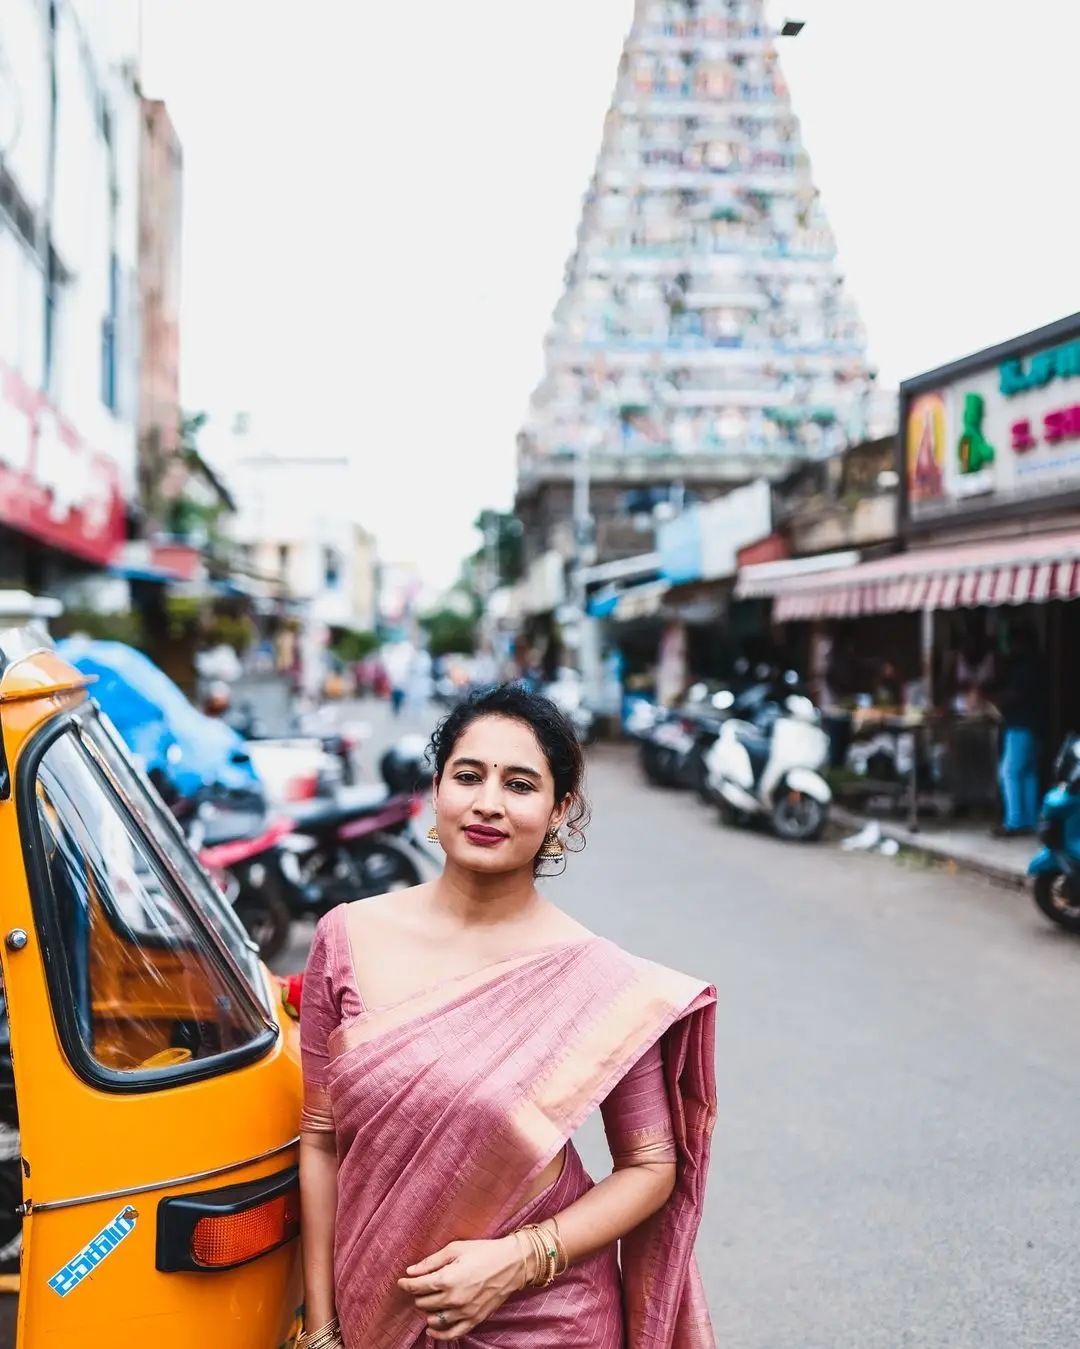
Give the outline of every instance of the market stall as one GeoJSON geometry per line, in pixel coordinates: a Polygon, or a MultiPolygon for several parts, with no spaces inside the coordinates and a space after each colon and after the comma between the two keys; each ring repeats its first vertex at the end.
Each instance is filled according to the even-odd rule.
{"type": "Polygon", "coordinates": [[[1000,731],[994,700],[1017,633],[1031,633],[1045,672],[1040,752],[1047,762],[1065,730],[1080,727],[1080,604],[1080,510],[1080,414],[1080,314],[905,383],[901,390],[897,463],[901,486],[900,537],[892,554],[865,561],[806,559],[741,570],[736,597],[772,599],[774,624],[799,626],[810,633],[811,663],[825,708],[847,722],[848,742],[888,732],[903,743],[905,798],[914,819],[928,795],[939,797],[947,810],[987,809],[993,797],[1000,731]],[[877,670],[843,689],[838,652],[877,670]]]}

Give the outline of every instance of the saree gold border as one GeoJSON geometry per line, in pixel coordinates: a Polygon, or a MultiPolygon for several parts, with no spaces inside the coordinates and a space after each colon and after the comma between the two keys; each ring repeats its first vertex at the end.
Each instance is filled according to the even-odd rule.
{"type": "MultiPolygon", "coordinates": [[[[677,1182],[676,1192],[667,1206],[649,1219],[623,1243],[622,1260],[628,1330],[646,1325],[653,1307],[654,1290],[662,1263],[656,1247],[663,1249],[671,1219],[670,1203],[684,1204],[686,1196],[679,1193],[681,1182],[677,1182]]],[[[695,1258],[691,1251],[680,1317],[671,1349],[716,1349],[708,1308],[695,1258]]],[[[694,1111],[686,1110],[684,1120],[689,1145],[691,1135],[695,1135],[699,1146],[712,1129],[716,1113],[715,1102],[708,1108],[694,1111]]],[[[686,1070],[690,1052],[695,1047],[692,1040],[693,1031],[690,1025],[678,1025],[673,1033],[684,1038],[679,1048],[682,1056],[681,1071],[686,1070]]],[[[705,1012],[708,1005],[699,998],[693,1001],[699,1011],[705,1012]]]]}
{"type": "Polygon", "coordinates": [[[613,1153],[613,1165],[616,1170],[646,1163],[671,1163],[677,1161],[677,1146],[675,1136],[669,1127],[639,1129],[629,1132],[620,1139],[617,1152],[613,1153]]]}
{"type": "Polygon", "coordinates": [[[537,954],[529,953],[487,966],[479,971],[441,984],[436,988],[419,993],[404,1002],[383,1010],[366,1011],[337,1027],[328,1037],[328,1050],[332,1062],[351,1050],[459,1002],[462,998],[502,979],[507,975],[528,964],[537,962],[537,954]]]}
{"type": "Polygon", "coordinates": [[[549,1161],[588,1114],[620,1079],[627,1068],[708,988],[703,982],[658,965],[643,964],[636,978],[625,985],[606,1010],[587,1027],[575,1046],[538,1085],[533,1096],[513,1112],[516,1133],[549,1161]]]}
{"type": "Polygon", "coordinates": [[[303,1102],[300,1121],[301,1132],[335,1132],[335,1125],[329,1093],[325,1087],[314,1083],[305,1078],[303,1084],[303,1102]]]}

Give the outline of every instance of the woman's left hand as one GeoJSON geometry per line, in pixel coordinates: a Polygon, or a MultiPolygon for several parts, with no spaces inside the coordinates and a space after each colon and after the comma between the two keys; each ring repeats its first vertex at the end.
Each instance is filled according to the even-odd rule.
{"type": "Polygon", "coordinates": [[[417,1309],[427,1319],[429,1337],[438,1341],[451,1341],[462,1337],[485,1320],[515,1292],[521,1288],[524,1254],[519,1243],[513,1236],[494,1240],[455,1241],[407,1269],[406,1276],[398,1281],[398,1287],[412,1298],[417,1309]]]}

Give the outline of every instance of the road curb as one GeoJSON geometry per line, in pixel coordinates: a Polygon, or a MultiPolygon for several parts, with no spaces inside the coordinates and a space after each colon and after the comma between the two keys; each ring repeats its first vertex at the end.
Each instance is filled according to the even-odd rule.
{"type": "Polygon", "coordinates": [[[831,813],[832,821],[843,829],[857,832],[873,822],[880,826],[883,838],[894,839],[901,847],[938,861],[950,862],[960,870],[979,875],[1019,890],[1026,886],[1026,867],[1002,862],[992,858],[961,851],[933,835],[915,831],[903,826],[871,819],[834,804],[831,813]]]}

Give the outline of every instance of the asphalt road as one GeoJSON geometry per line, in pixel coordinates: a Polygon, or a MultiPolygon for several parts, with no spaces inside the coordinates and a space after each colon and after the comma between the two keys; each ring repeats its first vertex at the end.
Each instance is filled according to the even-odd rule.
{"type": "MultiPolygon", "coordinates": [[[[1080,1230],[1080,945],[1046,926],[1026,896],[906,861],[843,854],[832,844],[803,848],[723,828],[695,801],[646,787],[624,747],[594,750],[589,774],[594,816],[586,852],[571,859],[565,876],[547,883],[550,895],[591,927],[638,953],[709,979],[719,987],[719,1117],[698,1255],[723,1349],[1073,1349],[1080,1341],[1077,1258],[1080,1230]]],[[[606,1174],[602,1136],[590,1126],[581,1143],[595,1174],[606,1174]]],[[[299,931],[288,964],[301,965],[306,934],[299,931]]]]}

